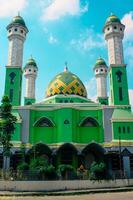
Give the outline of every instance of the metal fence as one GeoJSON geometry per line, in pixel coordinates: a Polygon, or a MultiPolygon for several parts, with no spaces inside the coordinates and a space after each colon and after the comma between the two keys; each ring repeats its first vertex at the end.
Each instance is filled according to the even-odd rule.
{"type": "MultiPolygon", "coordinates": [[[[25,180],[30,181],[38,181],[43,180],[41,181],[50,180],[77,180],[90,180],[89,173],[73,173],[69,172],[63,177],[60,175],[56,174],[56,176],[51,174],[48,175],[40,171],[34,170],[28,170],[24,171],[18,170],[7,170],[9,171],[0,170],[0,180],[16,180],[21,181],[25,180]]],[[[110,174],[107,174],[107,176],[103,178],[101,178],[101,180],[103,179],[107,180],[124,179],[128,179],[129,177],[124,173],[119,170],[115,171],[110,174]]],[[[130,178],[133,178],[132,173],[130,178]]]]}

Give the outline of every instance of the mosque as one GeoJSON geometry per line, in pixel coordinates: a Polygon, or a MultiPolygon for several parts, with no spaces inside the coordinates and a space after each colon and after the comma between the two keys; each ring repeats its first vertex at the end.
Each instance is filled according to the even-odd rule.
{"type": "Polygon", "coordinates": [[[112,14],[107,19],[103,29],[104,36],[107,43],[108,51],[109,67],[101,57],[97,59],[94,68],[94,73],[97,85],[97,101],[95,102],[87,98],[87,90],[78,76],[70,72],[66,65],[64,71],[56,75],[51,81],[46,89],[45,98],[40,102],[36,102],[35,93],[35,86],[37,75],[39,69],[34,59],[30,58],[23,69],[22,67],[23,53],[23,47],[28,33],[28,29],[22,17],[17,15],[7,27],[8,38],[9,42],[8,61],[6,68],[5,95],[8,95],[13,106],[13,113],[17,118],[16,128],[12,138],[13,147],[12,152],[13,156],[17,159],[17,154],[23,142],[28,152],[34,144],[41,144],[43,147],[43,152],[52,163],[56,166],[60,164],[71,164],[76,170],[81,164],[88,170],[93,161],[97,161],[104,160],[107,164],[108,170],[112,173],[118,173],[121,169],[130,178],[133,174],[133,116],[129,99],[127,78],[126,65],[124,62],[122,39],[123,40],[125,27],[117,16],[112,14]],[[26,80],[26,91],[24,101],[24,105],[21,105],[22,82],[23,74],[26,80]],[[107,91],[107,78],[109,78],[109,97],[107,91]]]}

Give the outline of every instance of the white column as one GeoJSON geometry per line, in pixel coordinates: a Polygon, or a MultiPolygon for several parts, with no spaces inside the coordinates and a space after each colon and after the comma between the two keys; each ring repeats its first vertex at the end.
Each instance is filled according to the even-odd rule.
{"type": "Polygon", "coordinates": [[[100,97],[107,97],[107,88],[106,77],[104,76],[100,76],[102,75],[96,77],[97,85],[97,96],[100,97]]]}
{"type": "Polygon", "coordinates": [[[23,40],[22,40],[18,38],[13,38],[15,39],[9,40],[9,44],[8,59],[8,66],[18,66],[18,67],[22,66],[23,50],[23,40]]]}
{"type": "Polygon", "coordinates": [[[122,39],[120,37],[114,36],[116,37],[109,38],[107,42],[108,48],[108,54],[109,60],[109,64],[123,64],[124,62],[123,50],[122,39]]]}
{"type": "Polygon", "coordinates": [[[130,178],[130,157],[128,156],[123,156],[123,163],[124,173],[127,178],[130,178]]]}
{"type": "Polygon", "coordinates": [[[26,97],[29,98],[35,98],[35,78],[33,77],[28,77],[26,80],[26,97]]]}

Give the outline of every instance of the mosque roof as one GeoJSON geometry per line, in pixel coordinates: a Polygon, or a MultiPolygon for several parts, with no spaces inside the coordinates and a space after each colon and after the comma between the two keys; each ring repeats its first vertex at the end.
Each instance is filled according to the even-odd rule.
{"type": "Polygon", "coordinates": [[[132,110],[119,109],[115,109],[112,116],[112,121],[133,121],[133,115],[131,111],[132,110]]]}
{"type": "Polygon", "coordinates": [[[28,30],[25,23],[24,19],[19,15],[18,15],[14,17],[13,18],[11,22],[7,27],[7,28],[14,25],[20,25],[27,29],[28,30]]]}
{"type": "Polygon", "coordinates": [[[102,59],[101,57],[97,59],[95,64],[95,68],[97,66],[105,65],[106,67],[106,63],[103,58],[102,59]]]}
{"type": "Polygon", "coordinates": [[[29,67],[29,66],[33,66],[38,69],[37,65],[35,60],[31,57],[27,62],[24,68],[25,69],[29,67]]]}
{"type": "Polygon", "coordinates": [[[69,71],[68,71],[67,67],[66,67],[64,72],[57,74],[52,80],[49,84],[46,91],[46,97],[48,97],[61,94],[72,95],[76,95],[84,97],[87,97],[87,92],[85,87],[81,80],[74,74],[69,71]]]}
{"type": "Polygon", "coordinates": [[[120,23],[122,22],[120,20],[116,15],[112,14],[107,18],[106,23],[106,24],[111,23],[117,22],[120,23]]]}

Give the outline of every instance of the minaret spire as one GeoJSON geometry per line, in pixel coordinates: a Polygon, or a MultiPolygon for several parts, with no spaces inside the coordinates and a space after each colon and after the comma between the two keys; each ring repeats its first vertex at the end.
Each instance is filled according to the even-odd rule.
{"type": "Polygon", "coordinates": [[[67,72],[68,70],[68,63],[66,61],[65,64],[64,72],[67,72]]]}

